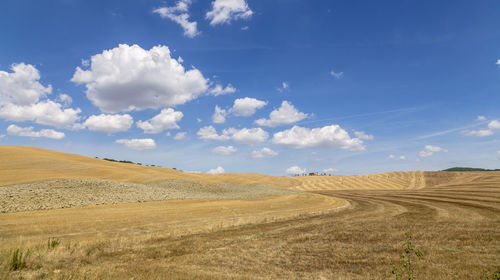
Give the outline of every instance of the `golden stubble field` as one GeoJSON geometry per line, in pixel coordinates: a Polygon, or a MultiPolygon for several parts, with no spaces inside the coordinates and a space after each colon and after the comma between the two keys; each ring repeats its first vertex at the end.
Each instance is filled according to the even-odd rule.
{"type": "Polygon", "coordinates": [[[447,173],[443,172],[401,172],[356,176],[308,177],[274,177],[257,174],[227,174],[219,175],[191,174],[163,168],[122,164],[35,148],[0,146],[0,186],[47,180],[85,178],[144,184],[157,180],[180,179],[212,184],[234,184],[247,186],[266,185],[300,191],[292,194],[245,199],[193,199],[107,205],[94,205],[72,208],[0,214],[0,279],[281,279],[395,279],[391,274],[392,264],[398,264],[406,234],[412,234],[414,244],[422,250],[424,257],[414,265],[418,279],[496,279],[494,275],[500,272],[500,172],[447,173]],[[24,269],[8,271],[14,249],[29,252],[24,269]],[[59,244],[52,246],[49,240],[56,240],[59,244]]]}

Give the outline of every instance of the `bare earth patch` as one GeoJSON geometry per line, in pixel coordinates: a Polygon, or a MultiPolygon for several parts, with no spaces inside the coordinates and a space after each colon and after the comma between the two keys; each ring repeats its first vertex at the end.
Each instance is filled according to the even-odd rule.
{"type": "Polygon", "coordinates": [[[189,199],[245,199],[298,193],[290,190],[262,186],[248,186],[206,184],[182,180],[168,180],[147,184],[138,184],[92,179],[66,179],[14,185],[0,188],[0,213],[56,209],[82,206],[129,203],[170,200],[189,199]]]}

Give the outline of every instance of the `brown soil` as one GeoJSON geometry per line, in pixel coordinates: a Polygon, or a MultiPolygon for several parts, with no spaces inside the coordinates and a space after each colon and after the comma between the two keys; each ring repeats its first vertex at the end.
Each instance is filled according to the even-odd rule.
{"type": "Polygon", "coordinates": [[[90,179],[66,179],[9,186],[0,188],[0,213],[54,209],[94,205],[129,203],[155,201],[187,199],[248,199],[269,196],[286,195],[298,193],[295,191],[264,186],[256,186],[220,185],[206,184],[182,180],[168,180],[147,184],[138,184],[90,179]]]}

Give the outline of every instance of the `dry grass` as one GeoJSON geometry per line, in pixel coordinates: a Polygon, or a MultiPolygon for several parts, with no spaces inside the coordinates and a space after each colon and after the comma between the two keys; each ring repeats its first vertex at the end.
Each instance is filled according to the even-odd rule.
{"type": "MultiPolygon", "coordinates": [[[[353,207],[341,212],[267,223],[259,223],[182,236],[157,236],[141,239],[130,237],[118,239],[98,238],[91,241],[75,241],[65,240],[56,250],[49,252],[43,249],[39,258],[34,257],[28,261],[28,268],[19,272],[5,274],[13,278],[18,276],[69,279],[180,279],[218,278],[251,279],[390,279],[391,264],[396,263],[407,233],[412,233],[414,243],[422,248],[425,258],[417,264],[416,271],[419,279],[491,279],[500,266],[500,173],[477,177],[468,183],[448,184],[420,190],[377,191],[320,191],[322,195],[341,197],[350,201],[353,207]]],[[[149,225],[144,224],[144,229],[149,229],[149,225]]]]}
{"type": "MultiPolygon", "coordinates": [[[[0,214],[0,279],[274,279],[391,279],[391,264],[397,263],[407,233],[413,234],[413,242],[423,250],[425,256],[416,266],[417,279],[491,279],[500,268],[500,172],[454,173],[435,173],[407,173],[381,174],[341,178],[353,182],[340,187],[336,183],[339,177],[282,178],[247,174],[219,176],[197,175],[200,181],[239,180],[241,185],[263,182],[290,188],[307,185],[309,189],[317,189],[313,193],[245,200],[194,200],[95,206],[45,211],[0,214]],[[31,251],[23,270],[9,272],[9,259],[13,251],[18,248],[31,251]],[[61,240],[61,244],[52,248],[46,244],[49,237],[61,240]],[[336,212],[327,212],[333,207],[344,207],[347,200],[352,207],[336,212]],[[323,209],[324,213],[312,214],[323,209]]],[[[50,157],[50,151],[43,150],[36,155],[38,162],[28,161],[29,154],[23,157],[10,156],[11,164],[0,163],[0,179],[3,185],[24,179],[19,173],[28,171],[35,175],[29,179],[69,179],[80,176],[136,183],[179,176],[190,175],[166,169],[105,162],[94,159],[65,154],[50,157]],[[42,171],[42,162],[51,163],[42,171]]],[[[9,149],[5,148],[0,147],[0,155],[7,155],[9,149]]]]}
{"type": "Polygon", "coordinates": [[[41,181],[64,179],[95,179],[144,184],[169,179],[178,179],[211,184],[229,184],[249,186],[256,185],[266,185],[278,187],[289,187],[297,184],[295,179],[287,177],[276,177],[251,173],[237,173],[212,175],[199,173],[187,173],[167,168],[144,166],[134,164],[113,162],[99,159],[38,148],[18,146],[0,146],[0,186],[4,186],[41,181]]]}

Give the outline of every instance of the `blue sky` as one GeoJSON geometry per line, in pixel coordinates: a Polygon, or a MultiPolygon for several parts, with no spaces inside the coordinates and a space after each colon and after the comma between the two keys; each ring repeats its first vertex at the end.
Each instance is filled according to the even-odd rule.
{"type": "Polygon", "coordinates": [[[80,1],[76,0],[42,1],[8,0],[0,2],[0,144],[36,146],[90,156],[107,157],[200,172],[255,172],[278,175],[324,170],[336,174],[359,174],[403,170],[437,170],[455,166],[498,168],[500,163],[500,1],[259,1],[255,0],[177,1],[80,1]]]}

